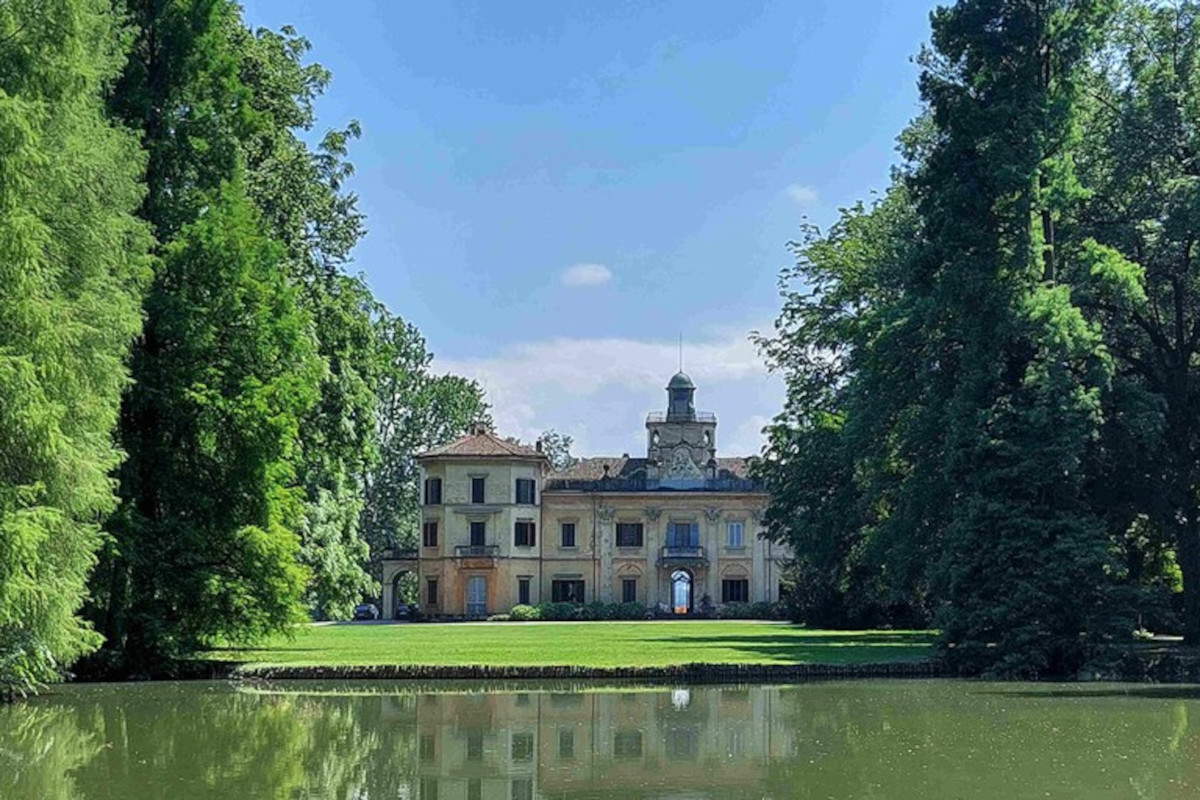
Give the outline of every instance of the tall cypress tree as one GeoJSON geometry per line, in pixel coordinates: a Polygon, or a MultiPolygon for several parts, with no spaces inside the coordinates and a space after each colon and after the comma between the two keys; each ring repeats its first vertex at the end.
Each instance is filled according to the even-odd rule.
{"type": "Polygon", "coordinates": [[[108,523],[113,539],[93,580],[94,614],[123,670],[146,671],[219,637],[237,642],[283,628],[298,617],[307,571],[297,563],[303,494],[294,477],[294,448],[300,420],[315,401],[321,370],[308,322],[289,283],[282,247],[262,233],[262,219],[247,194],[242,144],[263,124],[239,75],[240,59],[229,34],[239,17],[237,7],[226,0],[131,0],[127,9],[137,32],[126,69],[113,95],[113,111],[141,133],[149,158],[145,176],[148,193],[141,212],[159,238],[159,262],[144,306],[145,324],[133,350],[133,385],[123,405],[118,435],[129,456],[120,473],[121,506],[108,523]]]}
{"type": "Polygon", "coordinates": [[[75,616],[100,537],[97,520],[115,504],[109,473],[120,462],[111,436],[121,392],[126,386],[129,343],[139,326],[140,297],[148,277],[148,231],[133,215],[143,196],[137,181],[143,161],[135,138],[106,120],[102,91],[121,68],[123,35],[106,0],[16,0],[0,5],[0,696],[30,689],[56,677],[80,655],[96,646],[100,638],[75,616]]]}
{"type": "Polygon", "coordinates": [[[1080,67],[1094,48],[1111,9],[1103,0],[965,0],[933,14],[933,52],[928,57],[920,85],[939,135],[924,165],[911,182],[924,225],[924,248],[913,273],[913,297],[928,333],[928,370],[948,377],[942,403],[923,412],[940,414],[944,427],[939,468],[944,484],[943,502],[953,508],[935,573],[944,651],[963,671],[1026,675],[1071,672],[1093,657],[1109,635],[1125,627],[1108,591],[1106,532],[1087,502],[1085,464],[1101,428],[1101,398],[1112,372],[1098,327],[1086,321],[1056,276],[1064,259],[1086,256],[1058,246],[1055,222],[1082,195],[1072,172],[1080,67]]]}

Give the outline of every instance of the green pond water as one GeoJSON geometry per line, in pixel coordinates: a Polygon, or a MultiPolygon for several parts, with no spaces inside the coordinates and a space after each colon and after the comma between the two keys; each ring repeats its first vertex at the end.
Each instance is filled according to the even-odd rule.
{"type": "Polygon", "coordinates": [[[200,798],[333,798],[341,800],[527,800],[535,798],[721,798],[1200,798],[1200,688],[1138,685],[999,684],[945,681],[854,681],[742,687],[593,687],[585,685],[424,685],[365,682],[288,682],[254,687],[217,682],[63,686],[33,700],[0,708],[0,799],[84,798],[196,800],[200,798]]]}

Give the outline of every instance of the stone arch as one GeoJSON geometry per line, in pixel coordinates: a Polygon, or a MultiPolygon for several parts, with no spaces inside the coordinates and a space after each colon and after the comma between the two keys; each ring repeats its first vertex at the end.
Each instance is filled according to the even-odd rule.
{"type": "Polygon", "coordinates": [[[732,563],[724,566],[721,570],[720,574],[721,578],[731,578],[729,579],[743,578],[750,579],[750,571],[745,565],[737,563],[732,563]]]}

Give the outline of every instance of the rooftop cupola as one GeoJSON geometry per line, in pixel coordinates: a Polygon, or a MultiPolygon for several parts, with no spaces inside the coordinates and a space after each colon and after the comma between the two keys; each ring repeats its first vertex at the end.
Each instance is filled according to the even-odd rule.
{"type": "Polygon", "coordinates": [[[667,421],[692,421],[696,419],[696,413],[694,401],[694,395],[696,388],[690,377],[681,371],[675,374],[670,380],[667,386],[668,398],[667,421]]]}

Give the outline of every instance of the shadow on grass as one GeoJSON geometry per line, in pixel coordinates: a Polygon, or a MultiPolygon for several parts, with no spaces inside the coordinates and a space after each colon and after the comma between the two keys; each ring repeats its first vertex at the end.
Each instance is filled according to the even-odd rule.
{"type": "Polygon", "coordinates": [[[1139,686],[1070,689],[1055,689],[1043,691],[1029,690],[992,690],[980,693],[1001,697],[1009,697],[1025,699],[1076,699],[1087,700],[1101,698],[1128,698],[1182,700],[1200,700],[1200,686],[1170,686],[1151,685],[1139,686]]]}
{"type": "Polygon", "coordinates": [[[230,646],[209,648],[204,652],[211,653],[234,653],[257,652],[320,652],[327,648],[299,647],[280,647],[269,645],[261,645],[259,646],[230,646]]]}
{"type": "Polygon", "coordinates": [[[909,660],[927,656],[936,637],[926,634],[880,632],[876,633],[823,635],[807,637],[790,634],[768,634],[658,638],[645,641],[676,647],[689,647],[693,645],[709,645],[775,659],[795,661],[823,661],[909,660]]]}

